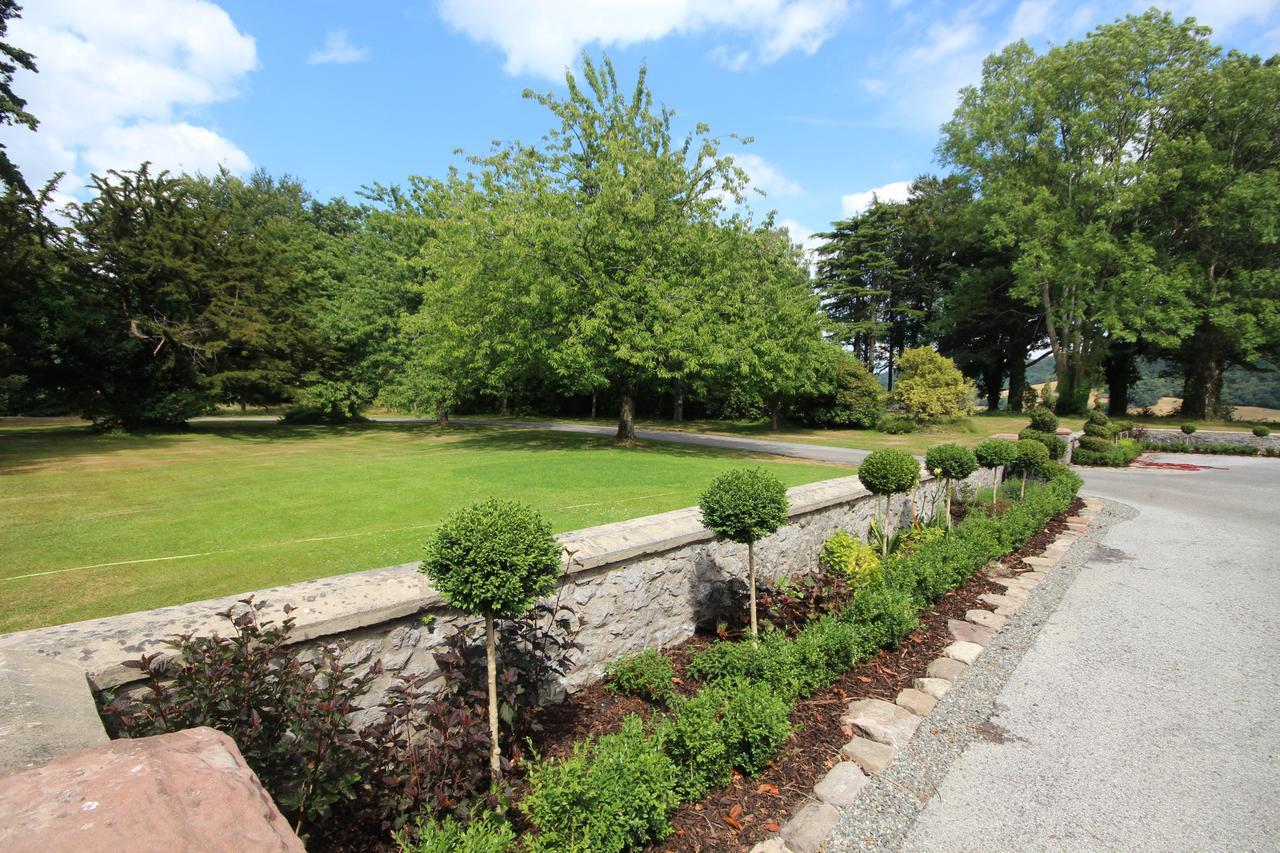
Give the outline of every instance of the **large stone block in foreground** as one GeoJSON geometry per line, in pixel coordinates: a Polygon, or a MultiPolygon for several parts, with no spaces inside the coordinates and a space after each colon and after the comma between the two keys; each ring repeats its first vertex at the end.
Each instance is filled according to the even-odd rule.
{"type": "Polygon", "coordinates": [[[115,741],[62,756],[45,765],[0,776],[0,849],[10,853],[52,853],[56,851],[130,851],[136,853],[279,851],[303,853],[305,849],[228,736],[208,727],[146,738],[115,741]]]}

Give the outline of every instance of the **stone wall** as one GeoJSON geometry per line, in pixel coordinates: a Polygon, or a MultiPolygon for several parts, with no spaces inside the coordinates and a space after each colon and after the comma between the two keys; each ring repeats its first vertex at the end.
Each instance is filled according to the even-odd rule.
{"type": "MultiPolygon", "coordinates": [[[[583,648],[565,684],[569,689],[599,679],[604,664],[624,653],[681,642],[692,635],[708,592],[730,579],[746,577],[746,547],[717,540],[700,523],[698,509],[690,508],[561,534],[567,555],[564,578],[554,601],[570,607],[582,624],[577,639],[583,648]]],[[[385,672],[374,687],[366,706],[375,706],[397,671],[431,673],[437,668],[432,654],[450,634],[472,621],[448,607],[413,563],[256,591],[252,597],[265,604],[261,618],[281,619],[285,605],[294,605],[296,641],[312,643],[342,641],[348,644],[347,654],[362,663],[381,662],[385,672]]],[[[79,667],[97,691],[126,687],[140,675],[123,664],[145,653],[166,651],[161,641],[178,633],[227,633],[227,622],[217,614],[238,606],[245,594],[0,636],[0,651],[13,650],[79,667]]],[[[757,569],[770,576],[810,571],[827,537],[842,529],[864,535],[878,502],[853,476],[790,488],[790,523],[757,545],[757,569]]],[[[916,514],[931,519],[941,484],[928,476],[913,497],[916,514]]],[[[909,525],[913,509],[906,496],[897,496],[891,503],[891,525],[909,525]]],[[[990,473],[980,469],[972,479],[989,482],[990,473]]]]}
{"type": "Polygon", "coordinates": [[[1220,430],[1198,430],[1190,435],[1183,434],[1180,429],[1171,429],[1140,427],[1131,434],[1153,442],[1186,444],[1193,447],[1216,444],[1223,444],[1237,446],[1251,446],[1265,449],[1270,448],[1280,450],[1280,432],[1266,437],[1253,436],[1252,432],[1220,430]]]}

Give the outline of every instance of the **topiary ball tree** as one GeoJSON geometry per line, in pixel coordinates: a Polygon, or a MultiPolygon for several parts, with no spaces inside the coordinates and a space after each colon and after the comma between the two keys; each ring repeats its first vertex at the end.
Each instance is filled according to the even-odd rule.
{"type": "Polygon", "coordinates": [[[978,462],[982,467],[992,469],[993,473],[993,506],[999,503],[1000,468],[1010,466],[1016,458],[1017,452],[1015,442],[999,439],[989,439],[980,443],[975,449],[975,456],[978,462]]]}
{"type": "Polygon", "coordinates": [[[977,469],[978,463],[972,450],[953,444],[942,444],[929,449],[926,455],[925,466],[935,476],[943,479],[944,502],[946,523],[949,529],[952,525],[950,509],[954,482],[965,479],[977,469]]]}
{"type": "Polygon", "coordinates": [[[754,543],[773,533],[786,522],[789,505],[785,487],[777,477],[759,469],[734,469],[718,476],[702,494],[699,504],[704,525],[722,538],[748,546],[750,624],[753,637],[758,635],[756,600],[756,576],[754,558],[754,543]]]}
{"type": "Polygon", "coordinates": [[[889,500],[892,494],[911,491],[920,483],[920,463],[906,451],[892,449],[882,449],[870,453],[858,467],[858,476],[863,485],[874,494],[884,497],[882,519],[882,557],[887,557],[889,540],[888,521],[889,500]]]}
{"type": "Polygon", "coordinates": [[[501,771],[496,680],[495,617],[515,617],[524,614],[536,600],[554,590],[560,576],[562,547],[536,509],[515,501],[489,499],[461,509],[447,519],[426,545],[426,556],[420,568],[449,603],[465,613],[485,618],[491,774],[497,779],[501,771]]]}
{"type": "Polygon", "coordinates": [[[1048,433],[1055,433],[1059,425],[1059,420],[1055,414],[1049,409],[1043,406],[1038,406],[1031,409],[1029,413],[1031,427],[1038,431],[1048,433]]]}
{"type": "Polygon", "coordinates": [[[1011,469],[1021,474],[1021,480],[1020,497],[1025,497],[1025,490],[1028,473],[1041,472],[1050,459],[1049,451],[1043,443],[1032,439],[1021,439],[1014,443],[1015,457],[1011,465],[1011,469]]]}

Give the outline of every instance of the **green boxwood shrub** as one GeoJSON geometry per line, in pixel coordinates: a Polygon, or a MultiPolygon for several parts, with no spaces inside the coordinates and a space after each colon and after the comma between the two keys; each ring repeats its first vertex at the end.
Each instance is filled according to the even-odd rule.
{"type": "Polygon", "coordinates": [[[953,525],[950,512],[954,483],[970,476],[979,466],[972,450],[953,444],[935,445],[927,451],[925,462],[927,470],[943,480],[945,525],[949,528],[953,525]]]}
{"type": "Polygon", "coordinates": [[[1036,431],[1054,434],[1059,425],[1059,419],[1051,410],[1043,406],[1036,406],[1030,410],[1029,414],[1030,420],[1030,427],[1036,431]]]}
{"type": "Polygon", "coordinates": [[[412,833],[403,830],[395,835],[395,841],[401,853],[506,853],[515,849],[516,836],[510,824],[500,816],[490,811],[472,817],[471,821],[465,827],[449,815],[439,822],[433,817],[419,818],[412,833]]]}
{"type": "Polygon", "coordinates": [[[1109,422],[1108,416],[1100,409],[1093,409],[1088,412],[1086,420],[1086,424],[1105,425],[1109,422]]]}
{"type": "Polygon", "coordinates": [[[1143,451],[1221,455],[1255,456],[1260,454],[1270,456],[1276,453],[1273,448],[1259,448],[1255,446],[1226,444],[1202,444],[1192,445],[1182,442],[1163,442],[1148,440],[1143,440],[1140,444],[1143,451]]]}
{"type": "Polygon", "coordinates": [[[638,697],[659,704],[668,704],[674,697],[674,670],[670,660],[656,649],[647,649],[635,654],[626,656],[606,664],[604,674],[606,686],[610,691],[638,697]]]}
{"type": "Polygon", "coordinates": [[[911,416],[897,413],[886,413],[876,422],[876,429],[880,432],[895,435],[909,434],[917,429],[917,423],[911,416]]]}
{"type": "Polygon", "coordinates": [[[1016,457],[1016,449],[1013,442],[1000,439],[989,439],[980,443],[975,449],[975,457],[981,466],[992,470],[994,501],[999,502],[1000,468],[1010,466],[1016,457]]]}
{"type": "Polygon", "coordinates": [[[1193,423],[1188,422],[1183,424],[1179,427],[1183,433],[1187,435],[1193,435],[1197,430],[1197,426],[1193,423]]]}
{"type": "Polygon", "coordinates": [[[1043,444],[1047,449],[1052,460],[1060,460],[1065,454],[1068,446],[1066,440],[1052,432],[1042,432],[1031,428],[1027,428],[1018,433],[1019,440],[1034,440],[1043,444]]]}
{"type": "Polygon", "coordinates": [[[1261,425],[1257,425],[1252,428],[1252,433],[1255,437],[1264,438],[1269,436],[1271,432],[1271,428],[1261,425]]]}
{"type": "Polygon", "coordinates": [[[659,720],[655,728],[654,736],[678,770],[677,793],[682,801],[691,802],[700,799],[710,790],[728,784],[734,763],[722,729],[723,697],[719,691],[707,687],[691,698],[678,698],[672,708],[672,713],[659,720]]]}
{"type": "Polygon", "coordinates": [[[718,685],[712,690],[719,695],[723,703],[721,730],[728,753],[734,765],[749,776],[754,776],[764,769],[782,743],[790,734],[789,717],[792,704],[773,693],[766,683],[730,681],[718,685]]]}
{"type": "Polygon", "coordinates": [[[678,770],[657,739],[647,737],[640,717],[632,716],[626,719],[619,733],[575,744],[572,754],[563,760],[551,760],[534,763],[527,772],[528,791],[519,806],[540,832],[527,839],[528,849],[540,853],[615,853],[643,847],[667,837],[671,833],[670,813],[678,803],[678,770]]]}

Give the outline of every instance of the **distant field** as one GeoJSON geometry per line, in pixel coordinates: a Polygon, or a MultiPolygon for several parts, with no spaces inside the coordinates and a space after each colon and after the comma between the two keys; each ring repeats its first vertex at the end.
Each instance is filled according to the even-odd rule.
{"type": "Polygon", "coordinates": [[[98,436],[81,426],[2,426],[0,435],[0,631],[10,631],[190,601],[418,559],[426,536],[451,509],[491,495],[521,499],[540,508],[558,532],[692,505],[715,474],[745,464],[764,466],[790,485],[849,475],[851,469],[666,444],[617,447],[609,439],[552,433],[384,424],[353,428],[286,427],[269,424],[204,423],[183,434],[152,436],[98,436]]]}

